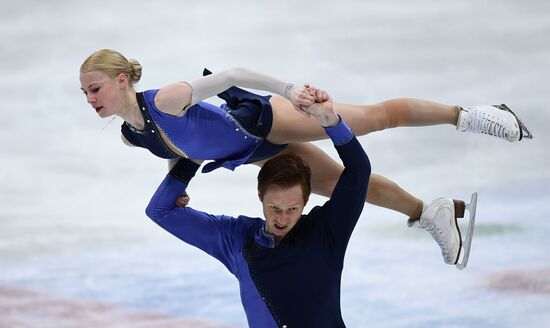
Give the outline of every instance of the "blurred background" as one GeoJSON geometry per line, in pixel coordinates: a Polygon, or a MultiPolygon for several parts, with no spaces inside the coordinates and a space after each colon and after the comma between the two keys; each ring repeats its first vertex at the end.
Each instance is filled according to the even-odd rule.
{"type": "MultiPolygon", "coordinates": [[[[0,327],[208,327],[217,326],[246,327],[246,320],[240,302],[237,282],[220,263],[163,231],[145,216],[144,209],[166,170],[166,163],[142,149],[129,149],[119,141],[121,119],[102,120],[86,102],[78,78],[81,61],[98,49],[112,48],[142,63],[141,91],[200,77],[203,66],[218,71],[240,65],[293,83],[309,83],[328,90],[336,101],[350,103],[374,103],[395,97],[412,97],[462,105],[506,103],[527,125],[536,138],[513,144],[489,136],[460,133],[451,126],[391,129],[359,138],[371,158],[374,172],[383,174],[426,201],[443,196],[469,200],[472,192],[479,192],[476,230],[468,268],[464,272],[443,263],[438,247],[427,233],[407,228],[405,216],[367,204],[349,245],[342,282],[342,316],[349,327],[550,327],[550,222],[547,209],[550,198],[549,142],[550,2],[537,0],[432,1],[308,1],[164,1],[139,3],[135,1],[55,1],[20,0],[0,3],[0,215],[0,327]]],[[[256,166],[242,166],[235,171],[221,170],[196,176],[190,189],[192,207],[216,214],[262,216],[255,189],[256,166]]],[[[324,197],[312,197],[307,208],[324,203],[324,197]]],[[[330,142],[316,143],[336,158],[330,142]]]]}

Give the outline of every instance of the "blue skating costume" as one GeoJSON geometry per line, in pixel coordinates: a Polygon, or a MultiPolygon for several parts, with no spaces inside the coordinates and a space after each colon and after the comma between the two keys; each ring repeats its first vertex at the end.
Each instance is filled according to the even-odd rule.
{"type": "Polygon", "coordinates": [[[184,192],[199,166],[186,159],[180,160],[161,183],[146,209],[147,215],[163,228],[185,242],[195,246],[221,261],[239,281],[241,299],[250,327],[318,327],[345,327],[341,314],[340,303],[340,289],[345,251],[350,237],[363,208],[371,170],[368,157],[350,129],[341,121],[337,126],[325,129],[334,143],[345,168],[329,201],[312,209],[307,215],[303,215],[291,231],[276,246],[274,236],[265,229],[265,220],[241,215],[236,218],[223,215],[213,215],[186,207],[181,208],[175,207],[176,199],[184,192]]]}
{"type": "Polygon", "coordinates": [[[189,158],[200,160],[214,160],[203,167],[203,172],[208,172],[220,167],[233,170],[241,164],[251,163],[271,157],[284,149],[286,145],[274,145],[265,139],[270,132],[272,121],[272,109],[269,102],[270,96],[261,96],[236,87],[232,87],[217,95],[227,102],[219,107],[202,101],[195,104],[186,109],[184,115],[176,116],[161,112],[155,105],[154,100],[158,90],[149,90],[136,95],[140,109],[144,119],[145,126],[144,130],[138,130],[125,121],[122,125],[121,131],[125,138],[133,145],[149,149],[154,154],[162,158],[175,158],[179,157],[166,146],[160,136],[160,130],[167,137],[174,146],[189,158]]]}

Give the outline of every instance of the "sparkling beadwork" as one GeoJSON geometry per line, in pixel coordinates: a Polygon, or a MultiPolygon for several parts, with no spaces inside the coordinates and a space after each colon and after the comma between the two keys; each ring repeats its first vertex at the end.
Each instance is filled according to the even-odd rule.
{"type": "Polygon", "coordinates": [[[226,111],[225,115],[235,126],[235,132],[238,132],[243,134],[245,139],[248,139],[248,137],[255,139],[253,140],[257,140],[260,142],[264,139],[248,132],[245,128],[243,128],[240,124],[238,120],[237,120],[226,111]]]}

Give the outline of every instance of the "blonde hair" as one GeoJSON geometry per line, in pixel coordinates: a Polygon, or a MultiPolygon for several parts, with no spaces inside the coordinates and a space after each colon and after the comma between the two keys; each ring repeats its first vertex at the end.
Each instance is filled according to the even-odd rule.
{"type": "Polygon", "coordinates": [[[80,68],[80,73],[86,73],[92,71],[100,71],[108,75],[109,77],[114,78],[123,73],[128,79],[132,86],[140,80],[142,73],[142,67],[137,60],[133,59],[129,60],[120,53],[110,49],[103,49],[95,52],[86,59],[82,64],[80,68]]]}

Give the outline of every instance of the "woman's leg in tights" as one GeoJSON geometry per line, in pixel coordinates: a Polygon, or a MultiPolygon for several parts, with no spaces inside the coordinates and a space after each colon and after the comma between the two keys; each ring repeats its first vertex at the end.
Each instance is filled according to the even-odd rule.
{"type": "MultiPolygon", "coordinates": [[[[309,118],[297,112],[287,100],[281,97],[273,97],[271,102],[273,107],[274,117],[272,129],[267,139],[274,143],[291,143],[286,150],[300,156],[310,164],[312,171],[312,188],[314,193],[329,197],[343,168],[315,145],[304,142],[328,138],[325,132],[314,118],[309,118]]],[[[395,99],[372,105],[357,105],[335,104],[335,110],[346,122],[352,129],[356,135],[363,135],[368,133],[401,126],[418,126],[444,124],[456,124],[459,108],[455,106],[451,106],[417,99],[395,99]]],[[[400,212],[412,218],[419,218],[423,207],[422,201],[404,190],[392,181],[378,174],[372,174],[366,201],[372,204],[400,212]]]]}
{"type": "MultiPolygon", "coordinates": [[[[299,156],[307,162],[312,171],[312,193],[330,197],[340,175],[343,170],[343,166],[338,163],[314,144],[310,143],[290,143],[285,151],[299,156]]],[[[382,176],[376,174],[372,174],[370,179],[366,202],[403,213],[409,217],[416,218],[420,217],[422,209],[422,201],[407,192],[401,188],[395,183],[382,176]]],[[[263,163],[257,163],[260,167],[263,163]]]]}
{"type": "MultiPolygon", "coordinates": [[[[445,124],[456,125],[458,119],[459,107],[446,105],[429,101],[416,99],[395,99],[371,105],[354,105],[334,103],[335,112],[339,114],[352,129],[357,136],[361,136],[373,132],[395,127],[440,125],[445,124]]],[[[268,140],[274,143],[281,144],[296,142],[306,142],[328,138],[316,119],[305,116],[295,110],[290,102],[282,97],[274,96],[271,101],[273,109],[273,125],[268,140]]]]}

